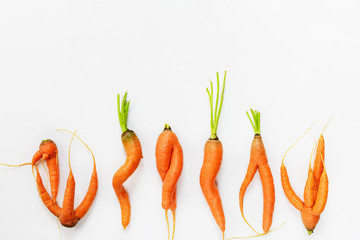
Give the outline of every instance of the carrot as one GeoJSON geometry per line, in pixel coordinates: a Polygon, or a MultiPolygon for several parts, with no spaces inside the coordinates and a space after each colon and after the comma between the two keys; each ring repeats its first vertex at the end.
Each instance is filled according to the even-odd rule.
{"type": "Polygon", "coordinates": [[[221,200],[219,192],[216,183],[216,177],[220,169],[221,163],[222,161],[223,149],[221,141],[217,138],[217,129],[223,101],[224,95],[225,84],[226,76],[226,71],[225,71],[221,96],[220,104],[218,109],[219,93],[219,75],[217,72],[217,91],[216,104],[214,109],[213,106],[213,85],[210,80],[211,88],[211,94],[208,88],[206,89],[209,96],[210,104],[211,121],[210,122],[211,130],[211,134],[210,139],[206,140],[204,151],[204,158],[202,167],[200,173],[200,185],[204,196],[208,204],[212,214],[216,222],[223,234],[223,240],[225,233],[225,217],[221,200]]]}
{"type": "MultiPolygon", "coordinates": [[[[58,156],[58,152],[56,144],[55,144],[52,140],[48,139],[41,142],[39,150],[43,160],[46,160],[46,163],[49,171],[49,175],[52,199],[55,201],[58,193],[59,179],[59,173],[58,156]]],[[[37,157],[40,156],[36,154],[35,158],[33,158],[32,163],[32,164],[36,164],[37,160],[37,157]]]]}
{"type": "Polygon", "coordinates": [[[96,170],[95,159],[93,154],[90,148],[74,133],[63,129],[58,129],[69,132],[73,134],[69,146],[69,166],[70,170],[66,186],[62,208],[59,207],[56,202],[51,199],[44,186],[41,179],[37,166],[33,165],[36,170],[36,181],[39,194],[45,206],[57,217],[58,217],[61,224],[66,227],[74,227],[77,223],[87,212],[91,206],[96,194],[98,186],[97,174],[96,170]],[[75,135],[88,149],[92,155],[93,159],[94,166],[92,175],[88,190],[83,200],[79,206],[74,210],[75,184],[75,180],[72,171],[70,163],[70,152],[71,144],[75,135]]]}
{"type": "Polygon", "coordinates": [[[57,203],[53,201],[53,200],[48,193],[45,188],[42,181],[41,177],[39,173],[38,167],[36,165],[32,166],[35,167],[37,173],[35,179],[36,179],[37,187],[39,195],[42,200],[44,204],[49,210],[52,213],[57,217],[60,215],[61,209],[57,204],[57,203]]]}
{"type": "Polygon", "coordinates": [[[123,184],[134,172],[137,168],[139,164],[142,157],[142,153],[141,146],[140,142],[134,131],[127,129],[127,119],[129,106],[130,102],[126,100],[127,96],[127,91],[124,96],[120,108],[120,98],[119,94],[117,95],[118,111],[119,119],[122,132],[121,138],[127,157],[125,163],[114,173],[112,184],[117,197],[120,204],[121,210],[122,225],[123,225],[124,231],[129,224],[131,212],[131,207],[129,197],[123,185],[123,184]]]}
{"type": "Polygon", "coordinates": [[[242,216],[247,224],[258,234],[251,226],[245,218],[243,211],[243,201],[245,193],[247,188],[251,182],[256,172],[258,171],[261,179],[263,190],[263,222],[262,226],[265,233],[268,232],[272,224],[272,218],[274,209],[275,199],[275,191],[273,179],[272,175],[266,154],[265,149],[260,133],[260,112],[251,110],[253,121],[247,111],[247,114],[252,125],[254,130],[255,134],[254,138],[252,142],[250,154],[250,159],[247,172],[243,182],[240,188],[239,197],[239,203],[242,216]]]}
{"type": "Polygon", "coordinates": [[[308,176],[305,187],[304,192],[304,202],[297,196],[293,189],[292,189],[284,162],[285,157],[288,152],[310,129],[310,127],[286,152],[282,160],[281,169],[281,180],[284,192],[289,201],[296,209],[300,210],[303,224],[307,230],[309,235],[312,234],[320,218],[320,215],[323,211],[325,207],[327,201],[328,189],[328,180],[324,161],[323,156],[324,145],[319,147],[319,144],[323,144],[324,142],[322,135],[322,133],[320,137],[317,144],[315,144],[316,150],[316,154],[315,161],[319,157],[322,164],[322,171],[320,175],[319,181],[316,180],[315,168],[318,170],[320,167],[314,163],[314,171],[311,167],[311,160],[313,155],[314,149],[311,155],[309,167],[308,172],[308,176]]]}
{"type": "MultiPolygon", "coordinates": [[[[157,169],[161,178],[163,182],[162,193],[162,206],[165,211],[166,218],[168,223],[167,215],[167,211],[171,209],[173,216],[173,232],[172,239],[174,238],[175,226],[176,195],[176,185],[181,173],[183,166],[183,152],[180,144],[176,135],[172,131],[169,125],[166,124],[163,132],[159,135],[156,146],[156,150],[155,152],[157,169]]],[[[169,236],[169,227],[168,225],[168,238],[169,236]]]]}
{"type": "Polygon", "coordinates": [[[55,202],[58,193],[59,179],[59,168],[57,159],[58,157],[58,152],[56,144],[50,139],[46,139],[41,142],[39,149],[34,155],[31,162],[17,165],[12,165],[0,163],[0,165],[3,165],[11,167],[18,167],[26,165],[30,165],[34,166],[36,164],[41,160],[45,160],[49,170],[49,174],[51,191],[52,198],[55,202]]]}

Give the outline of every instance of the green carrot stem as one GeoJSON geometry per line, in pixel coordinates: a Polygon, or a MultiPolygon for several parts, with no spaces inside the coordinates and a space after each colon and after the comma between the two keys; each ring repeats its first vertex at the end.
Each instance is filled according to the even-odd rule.
{"type": "Polygon", "coordinates": [[[258,134],[260,135],[260,112],[259,112],[256,110],[250,109],[252,115],[253,121],[251,118],[247,110],[246,113],[251,123],[254,130],[255,135],[258,134]]]}
{"type": "Polygon", "coordinates": [[[129,107],[130,101],[127,101],[127,92],[125,92],[124,96],[120,104],[120,96],[121,95],[117,94],[117,99],[118,115],[121,128],[124,133],[127,129],[128,131],[127,124],[127,120],[129,107]]]}
{"type": "Polygon", "coordinates": [[[213,84],[211,80],[210,79],[211,93],[207,87],[206,89],[207,93],[208,93],[210,105],[210,120],[211,134],[210,139],[217,139],[217,129],[221,111],[224,97],[224,93],[226,77],[226,72],[225,70],[222,92],[220,98],[220,104],[219,101],[220,86],[219,79],[219,75],[217,72],[217,93],[216,98],[215,109],[214,107],[213,100],[214,102],[213,84]]]}

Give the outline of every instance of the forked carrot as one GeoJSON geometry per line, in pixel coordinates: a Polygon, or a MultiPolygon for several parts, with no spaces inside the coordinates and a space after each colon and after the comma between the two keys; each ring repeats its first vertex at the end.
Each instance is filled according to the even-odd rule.
{"type": "Polygon", "coordinates": [[[215,108],[214,109],[213,102],[214,97],[213,90],[213,85],[210,80],[211,88],[211,93],[208,88],[206,89],[209,96],[210,104],[210,109],[211,119],[210,123],[211,129],[211,134],[210,138],[206,142],[204,150],[204,158],[202,167],[200,173],[200,185],[204,196],[208,204],[212,214],[217,224],[222,232],[223,240],[225,235],[225,217],[221,200],[220,195],[218,189],[216,185],[216,177],[220,169],[221,164],[222,160],[223,150],[222,144],[217,135],[217,129],[223,102],[225,85],[226,75],[226,71],[225,71],[221,96],[220,103],[218,106],[220,86],[219,81],[219,75],[217,72],[217,92],[215,108]]]}
{"type": "MultiPolygon", "coordinates": [[[[300,210],[303,223],[308,232],[309,235],[312,234],[319,220],[320,216],[324,209],[327,201],[328,189],[328,178],[326,172],[325,163],[323,158],[324,154],[323,155],[324,146],[319,146],[319,144],[324,144],[322,133],[320,137],[317,144],[315,142],[316,154],[315,160],[319,157],[322,164],[322,171],[320,175],[319,181],[317,183],[315,172],[315,162],[314,163],[314,171],[311,167],[311,156],[309,165],[308,176],[304,191],[304,202],[299,198],[291,187],[290,182],[284,162],[285,157],[288,152],[300,139],[306,132],[310,130],[309,128],[286,152],[282,160],[281,169],[281,180],[284,192],[289,201],[296,209],[300,210]]],[[[319,165],[316,168],[319,169],[319,165]]]]}
{"type": "Polygon", "coordinates": [[[69,146],[69,151],[68,156],[69,166],[70,170],[68,178],[64,196],[63,205],[61,209],[54,200],[53,201],[43,185],[37,166],[33,165],[36,171],[36,177],[37,186],[40,197],[47,208],[57,217],[58,217],[61,224],[66,227],[74,227],[77,223],[87,212],[91,206],[96,195],[97,190],[98,186],[98,182],[96,169],[95,160],[94,156],[90,148],[74,133],[66,130],[60,129],[61,130],[69,132],[73,134],[69,146]],[[88,190],[83,200],[79,206],[74,210],[75,184],[75,182],[70,163],[70,150],[72,141],[74,136],[78,138],[92,154],[94,166],[88,190]]]}
{"type": "Polygon", "coordinates": [[[173,230],[172,239],[174,238],[175,228],[175,220],[176,198],[176,185],[181,173],[183,166],[183,152],[180,144],[176,135],[172,131],[169,125],[166,124],[163,132],[159,136],[157,141],[155,154],[156,158],[156,163],[158,172],[163,182],[162,193],[162,206],[165,211],[166,218],[168,230],[168,238],[170,238],[169,224],[168,219],[167,211],[171,209],[173,217],[173,230]]]}
{"type": "Polygon", "coordinates": [[[127,156],[125,163],[115,172],[112,183],[115,192],[120,204],[121,210],[122,225],[123,225],[124,231],[130,222],[131,208],[129,197],[123,185],[126,180],[132,175],[137,168],[139,164],[142,157],[142,153],[141,146],[140,142],[134,131],[127,129],[127,119],[130,101],[127,101],[127,92],[126,92],[121,103],[121,108],[120,105],[120,98],[119,94],[117,95],[118,111],[119,120],[122,131],[121,139],[127,156]]]}
{"type": "Polygon", "coordinates": [[[253,179],[254,175],[258,170],[261,179],[263,191],[263,223],[262,225],[264,233],[268,232],[272,224],[272,218],[274,209],[275,199],[275,191],[273,179],[272,175],[266,154],[265,149],[260,133],[260,112],[251,109],[251,113],[253,118],[253,121],[247,111],[247,114],[252,125],[254,130],[255,134],[254,138],[252,142],[250,154],[250,159],[246,175],[244,180],[240,188],[239,196],[239,200],[240,210],[243,218],[248,225],[258,234],[259,234],[248,222],[245,217],[243,211],[243,201],[246,190],[249,185],[253,179]]]}
{"type": "MultiPolygon", "coordinates": [[[[44,159],[49,170],[49,175],[51,191],[52,198],[55,202],[58,193],[59,179],[59,167],[57,159],[58,157],[58,152],[56,144],[50,139],[46,139],[41,142],[39,149],[34,155],[31,162],[15,165],[6,164],[0,163],[0,165],[2,165],[12,167],[18,167],[26,165],[31,165],[33,166],[38,163],[41,158],[41,162],[42,164],[44,159]]],[[[46,168],[44,166],[45,170],[46,172],[46,168]]]]}

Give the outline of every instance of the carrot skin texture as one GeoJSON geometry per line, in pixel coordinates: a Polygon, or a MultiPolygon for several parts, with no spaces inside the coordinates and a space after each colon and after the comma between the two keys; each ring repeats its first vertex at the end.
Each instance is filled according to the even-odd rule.
{"type": "Polygon", "coordinates": [[[164,179],[164,182],[162,190],[162,207],[165,209],[169,209],[171,205],[173,200],[173,196],[175,192],[177,182],[181,174],[181,173],[183,166],[183,153],[181,147],[176,147],[173,151],[170,168],[169,169],[164,179]]]}
{"type": "Polygon", "coordinates": [[[253,179],[257,171],[257,165],[253,162],[250,161],[244,180],[240,188],[239,195],[239,202],[241,214],[244,216],[243,211],[243,202],[245,193],[247,188],[253,179]]]}
{"type": "Polygon", "coordinates": [[[316,153],[314,164],[314,177],[316,181],[316,186],[320,185],[319,184],[320,178],[324,168],[323,165],[323,161],[325,161],[325,144],[323,135],[321,134],[318,140],[317,148],[316,153]]]}
{"type": "Polygon", "coordinates": [[[305,227],[308,231],[313,231],[315,228],[320,218],[320,215],[315,215],[311,212],[311,208],[307,207],[304,207],[301,211],[301,213],[302,221],[305,227]]]}
{"type": "Polygon", "coordinates": [[[216,177],[220,169],[221,164],[222,160],[223,150],[222,144],[220,140],[216,140],[208,139],[205,145],[204,152],[204,159],[202,167],[200,173],[200,186],[214,218],[220,229],[223,233],[225,230],[225,218],[222,203],[217,186],[215,184],[216,177]]]}
{"type": "Polygon", "coordinates": [[[162,195],[162,207],[166,210],[170,209],[174,212],[176,208],[176,184],[181,174],[183,166],[183,152],[180,144],[176,134],[171,131],[171,129],[165,129],[159,136],[157,141],[155,153],[156,159],[156,163],[158,172],[163,182],[162,195]]]}
{"type": "Polygon", "coordinates": [[[164,130],[159,136],[157,141],[155,153],[157,170],[163,182],[170,165],[170,164],[173,148],[174,143],[175,145],[175,140],[173,136],[174,135],[176,135],[170,130],[164,130]]]}
{"type": "Polygon", "coordinates": [[[286,196],[289,201],[296,209],[301,211],[304,207],[304,203],[296,194],[292,188],[290,182],[285,165],[282,164],[281,167],[281,181],[284,192],[286,196]]]}
{"type": "Polygon", "coordinates": [[[256,134],[252,142],[250,154],[250,160],[248,168],[247,173],[241,186],[239,196],[240,209],[243,216],[243,200],[246,190],[248,186],[252,180],[257,170],[259,170],[259,174],[261,179],[263,190],[264,205],[263,206],[263,228],[264,232],[268,232],[271,227],[275,201],[275,189],[272,175],[271,170],[268,164],[268,160],[266,154],[265,148],[260,134],[256,134]]]}
{"type": "Polygon", "coordinates": [[[304,192],[304,203],[305,207],[311,207],[314,205],[315,199],[315,191],[316,181],[313,174],[311,167],[309,166],[308,174],[308,178],[305,185],[304,192]]]}
{"type": "Polygon", "coordinates": [[[41,199],[46,207],[47,207],[49,211],[57,217],[60,215],[61,209],[53,200],[50,196],[46,190],[44,186],[38,169],[36,165],[33,166],[35,167],[37,176],[36,177],[37,188],[41,199]]]}
{"type": "Polygon", "coordinates": [[[59,166],[57,160],[57,156],[58,152],[56,144],[51,140],[47,139],[42,141],[39,147],[39,151],[37,151],[33,157],[32,161],[32,165],[34,165],[42,158],[45,160],[49,170],[49,174],[51,191],[51,195],[54,201],[56,201],[57,193],[58,195],[59,177],[59,166]]]}
{"type": "Polygon", "coordinates": [[[95,199],[98,187],[98,180],[96,168],[96,166],[94,163],[94,169],[91,178],[88,190],[83,200],[80,204],[75,210],[75,216],[80,219],[84,217],[88,211],[94,200],[95,199]]]}
{"type": "Polygon", "coordinates": [[[32,165],[35,165],[42,157],[42,155],[40,151],[37,151],[34,155],[32,159],[32,165]]]}
{"type": "Polygon", "coordinates": [[[264,165],[260,165],[258,168],[263,188],[263,200],[264,204],[263,209],[263,230],[264,232],[268,232],[272,224],[272,219],[274,210],[275,198],[275,191],[273,179],[269,165],[267,163],[264,165]]]}
{"type": "Polygon", "coordinates": [[[328,178],[326,172],[326,170],[324,170],[320,178],[319,185],[315,202],[314,206],[312,208],[312,213],[316,215],[320,215],[323,211],[325,207],[327,201],[328,191],[328,178]]]}
{"type": "Polygon", "coordinates": [[[131,130],[126,130],[122,135],[121,139],[127,156],[125,163],[117,170],[113,177],[113,187],[117,197],[120,203],[122,220],[122,224],[125,229],[129,223],[131,211],[131,207],[128,195],[124,187],[123,188],[123,183],[130,177],[137,168],[139,164],[142,157],[142,153],[141,146],[140,142],[135,133],[131,130]]]}
{"type": "Polygon", "coordinates": [[[61,213],[59,217],[59,220],[62,225],[66,227],[74,227],[80,219],[75,217],[74,206],[75,186],[75,180],[71,170],[70,171],[67,182],[65,191],[63,204],[61,213]]]}

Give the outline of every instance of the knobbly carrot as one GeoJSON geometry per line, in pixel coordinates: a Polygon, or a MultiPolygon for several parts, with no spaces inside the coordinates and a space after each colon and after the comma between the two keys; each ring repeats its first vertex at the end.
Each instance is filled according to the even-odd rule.
{"type": "MultiPolygon", "coordinates": [[[[94,200],[95,199],[98,187],[98,183],[97,172],[96,168],[95,157],[93,153],[86,143],[77,135],[75,133],[74,136],[78,138],[84,145],[89,151],[91,153],[93,160],[93,170],[90,181],[88,190],[83,200],[80,204],[75,210],[75,216],[80,219],[84,217],[88,211],[94,200]]],[[[71,133],[73,132],[63,129],[57,129],[60,131],[65,131],[71,133]]]]}
{"type": "Polygon", "coordinates": [[[272,218],[274,209],[275,199],[275,191],[273,179],[272,175],[266,154],[265,149],[260,133],[260,112],[251,110],[253,121],[247,111],[247,114],[252,125],[254,130],[255,134],[251,147],[250,156],[250,160],[245,178],[241,186],[239,194],[239,203],[242,216],[248,225],[257,233],[251,226],[247,221],[244,216],[243,209],[243,201],[245,193],[247,188],[251,182],[257,170],[258,171],[261,179],[263,190],[263,222],[262,226],[265,233],[268,232],[272,224],[272,218]]]}
{"type": "Polygon", "coordinates": [[[311,156],[309,165],[308,176],[304,191],[304,202],[299,198],[291,187],[289,179],[284,162],[285,157],[288,152],[306,133],[309,129],[286,151],[286,152],[282,160],[281,169],[281,180],[284,192],[289,201],[296,209],[300,210],[303,223],[308,232],[309,235],[312,234],[320,218],[320,215],[323,211],[325,207],[327,201],[328,189],[328,179],[327,175],[324,161],[323,156],[324,145],[319,147],[319,144],[324,144],[324,140],[321,134],[317,144],[316,151],[316,155],[315,159],[319,157],[322,164],[322,171],[320,174],[319,181],[316,180],[315,167],[319,170],[319,166],[316,167],[314,162],[314,171],[311,167],[311,156]]]}
{"type": "Polygon", "coordinates": [[[59,173],[58,156],[58,152],[56,144],[50,139],[47,139],[42,141],[39,147],[39,149],[34,155],[31,162],[17,165],[13,165],[0,163],[0,165],[8,166],[13,167],[18,167],[26,165],[32,165],[32,166],[36,164],[41,160],[45,160],[49,170],[49,175],[51,191],[52,198],[55,202],[58,193],[59,179],[59,173]]]}
{"type": "Polygon", "coordinates": [[[167,214],[168,209],[170,208],[172,212],[173,216],[173,232],[172,239],[174,238],[175,226],[175,220],[176,198],[176,185],[182,171],[183,165],[183,152],[180,144],[176,135],[172,131],[169,125],[166,124],[163,132],[159,135],[156,146],[156,150],[155,152],[157,169],[161,178],[163,182],[162,195],[162,206],[165,211],[166,218],[168,227],[168,239],[170,235],[169,232],[169,228],[167,214]]]}
{"type": "Polygon", "coordinates": [[[74,227],[77,223],[87,212],[91,206],[96,194],[98,186],[98,182],[96,168],[95,159],[93,154],[91,150],[76,134],[66,130],[60,129],[61,130],[69,132],[73,134],[69,146],[69,158],[68,156],[69,166],[70,170],[68,178],[64,196],[63,205],[61,209],[56,202],[51,199],[44,186],[41,179],[37,166],[33,165],[36,170],[36,179],[38,191],[41,198],[46,207],[57,217],[58,217],[61,224],[66,227],[74,227]],[[70,163],[70,152],[71,144],[75,135],[88,149],[92,155],[94,164],[93,171],[91,179],[88,190],[83,200],[79,206],[74,210],[75,184],[75,180],[72,171],[70,163]]]}
{"type": "Polygon", "coordinates": [[[50,185],[51,189],[51,195],[53,200],[56,201],[57,193],[58,195],[59,177],[59,173],[58,156],[58,152],[56,144],[52,141],[52,140],[48,139],[41,142],[39,149],[39,153],[35,153],[35,154],[32,160],[32,164],[36,164],[36,163],[39,159],[40,153],[41,155],[41,159],[46,160],[46,164],[48,168],[49,172],[50,185]]]}
{"type": "Polygon", "coordinates": [[[61,211],[61,209],[57,204],[57,203],[53,201],[53,200],[48,193],[45,188],[42,181],[38,168],[36,165],[33,165],[33,166],[36,170],[36,175],[35,180],[36,178],[37,187],[39,195],[42,200],[44,204],[49,210],[52,213],[57,217],[58,217],[61,211]]]}
{"type": "Polygon", "coordinates": [[[119,94],[117,95],[118,111],[119,120],[122,131],[121,139],[127,156],[125,163],[117,170],[113,177],[113,187],[120,204],[121,210],[122,226],[123,224],[124,231],[128,225],[130,220],[131,210],[130,200],[126,191],[123,184],[134,172],[137,168],[139,164],[142,157],[142,153],[141,146],[140,142],[134,131],[127,129],[127,119],[130,101],[127,101],[127,91],[124,96],[120,108],[120,98],[119,94]]]}
{"type": "Polygon", "coordinates": [[[226,71],[225,71],[221,96],[219,108],[218,109],[219,95],[219,75],[217,72],[217,92],[215,108],[213,106],[213,85],[210,80],[211,88],[211,93],[208,88],[206,89],[209,96],[210,104],[211,121],[210,122],[211,130],[211,134],[210,138],[206,142],[204,150],[204,158],[202,167],[200,173],[200,185],[204,196],[208,204],[212,214],[217,224],[222,232],[223,238],[224,240],[225,230],[225,217],[221,200],[219,192],[216,183],[216,177],[220,169],[221,163],[222,162],[223,148],[222,144],[217,135],[217,129],[223,101],[224,95],[225,84],[226,76],[226,71]]]}

